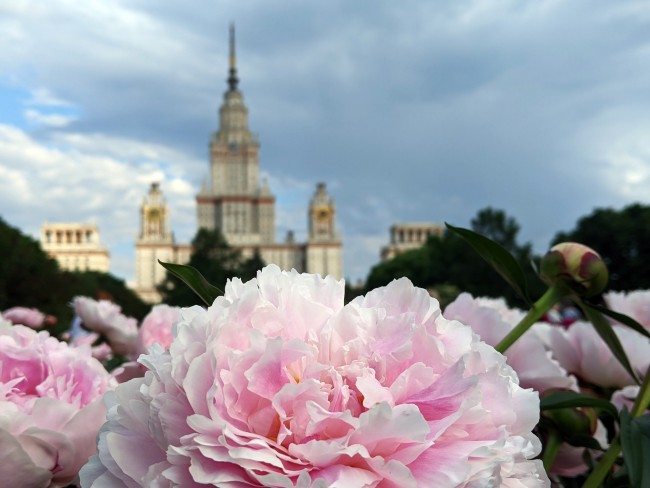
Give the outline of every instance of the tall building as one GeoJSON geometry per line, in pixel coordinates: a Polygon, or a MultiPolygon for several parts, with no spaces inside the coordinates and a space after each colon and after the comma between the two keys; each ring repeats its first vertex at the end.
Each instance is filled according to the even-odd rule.
{"type": "MultiPolygon", "coordinates": [[[[229,72],[226,91],[219,112],[219,125],[209,142],[209,178],[196,196],[198,228],[217,229],[223,234],[229,245],[240,250],[244,258],[252,256],[257,251],[266,264],[274,263],[282,268],[333,276],[340,279],[343,275],[342,250],[341,238],[336,226],[334,200],[329,196],[324,182],[318,184],[307,211],[308,239],[306,243],[296,243],[293,232],[289,232],[283,242],[276,242],[275,209],[276,201],[267,181],[260,181],[259,140],[249,129],[248,112],[242,93],[238,87],[234,30],[231,25],[230,32],[229,72]]],[[[141,206],[141,231],[136,247],[137,260],[136,289],[142,297],[152,302],[160,299],[154,288],[164,277],[164,270],[155,259],[179,263],[188,262],[191,250],[188,245],[176,245],[169,229],[169,211],[158,186],[154,185],[141,206]]]]}
{"type": "Polygon", "coordinates": [[[110,265],[110,257],[108,249],[100,243],[100,235],[97,226],[93,224],[73,223],[46,223],[41,226],[40,241],[42,249],[51,257],[55,258],[62,269],[70,271],[91,271],[108,272],[110,265]]]}

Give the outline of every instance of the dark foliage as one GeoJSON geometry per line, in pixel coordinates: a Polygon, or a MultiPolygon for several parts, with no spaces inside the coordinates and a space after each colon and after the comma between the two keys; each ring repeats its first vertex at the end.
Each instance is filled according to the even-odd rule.
{"type": "MultiPolygon", "coordinates": [[[[429,289],[440,298],[442,302],[452,301],[456,292],[465,291],[477,296],[504,297],[510,305],[524,307],[525,305],[506,282],[460,237],[447,231],[442,237],[431,237],[425,245],[421,248],[405,252],[372,268],[366,283],[366,291],[384,285],[395,279],[404,276],[408,278],[417,286],[429,289]]],[[[512,253],[525,271],[533,296],[538,296],[543,292],[543,287],[531,265],[533,257],[530,244],[518,245],[516,238],[520,227],[513,218],[507,216],[503,211],[487,208],[480,211],[472,221],[472,229],[499,243],[512,253]]]]}
{"type": "MultiPolygon", "coordinates": [[[[256,276],[257,271],[266,266],[257,250],[250,259],[243,259],[239,251],[230,247],[219,230],[212,230],[200,229],[193,240],[192,245],[193,250],[188,265],[198,270],[208,282],[217,288],[223,293],[227,280],[237,276],[246,282],[256,276]]],[[[164,281],[158,286],[158,290],[161,294],[163,303],[176,306],[183,306],[202,305],[201,299],[185,284],[177,277],[168,272],[164,281]]]]}
{"type": "Polygon", "coordinates": [[[55,335],[68,329],[74,313],[69,305],[74,296],[80,295],[96,298],[99,293],[109,294],[122,309],[125,314],[141,319],[150,309],[123,281],[109,274],[94,272],[70,272],[62,271],[55,260],[47,256],[38,242],[9,225],[0,218],[0,291],[0,311],[15,306],[32,307],[57,318],[57,326],[51,329],[55,335]]]}
{"type": "Polygon", "coordinates": [[[560,242],[573,241],[582,243],[596,250],[601,256],[608,267],[610,274],[609,289],[616,290],[633,290],[650,288],[650,222],[650,206],[634,204],[619,210],[608,208],[595,209],[591,214],[580,219],[572,231],[558,233],[553,240],[553,244],[560,242]]]}

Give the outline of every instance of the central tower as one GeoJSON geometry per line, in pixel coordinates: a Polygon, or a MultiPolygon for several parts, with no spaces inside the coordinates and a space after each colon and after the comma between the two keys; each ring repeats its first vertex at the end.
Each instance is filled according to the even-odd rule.
{"type": "Polygon", "coordinates": [[[257,136],[250,131],[248,124],[248,110],[238,86],[235,47],[235,27],[231,24],[229,42],[230,47],[228,84],[219,113],[219,128],[212,136],[209,144],[210,164],[210,174],[209,183],[205,184],[197,196],[197,213],[199,228],[219,229],[231,246],[261,246],[273,244],[275,239],[275,198],[266,183],[260,184],[259,169],[259,142],[257,136]]]}

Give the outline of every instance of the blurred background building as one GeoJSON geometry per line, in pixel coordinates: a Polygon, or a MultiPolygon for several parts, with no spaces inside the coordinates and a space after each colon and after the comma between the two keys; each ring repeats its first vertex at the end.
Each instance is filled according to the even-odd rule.
{"type": "Polygon", "coordinates": [[[395,224],[390,227],[390,243],[386,246],[382,247],[380,252],[381,260],[386,261],[405,251],[422,247],[430,236],[436,236],[441,237],[444,233],[444,228],[441,224],[431,223],[407,223],[403,224],[395,224]]]}
{"type": "Polygon", "coordinates": [[[96,271],[108,273],[110,265],[110,255],[108,249],[100,243],[100,235],[97,226],[93,224],[75,223],[46,223],[41,226],[40,240],[41,246],[48,255],[56,259],[62,269],[70,271],[96,271]]]}
{"type": "MultiPolygon", "coordinates": [[[[337,227],[335,201],[329,196],[325,183],[318,183],[307,210],[308,238],[304,243],[297,243],[291,230],[283,242],[276,242],[275,197],[266,180],[260,181],[259,146],[258,137],[250,131],[248,124],[248,111],[238,84],[235,51],[234,27],[230,27],[230,54],[228,84],[219,113],[219,127],[210,139],[210,176],[196,197],[198,227],[221,232],[230,246],[241,251],[243,258],[249,258],[257,252],[266,264],[276,263],[280,268],[333,276],[338,279],[343,278],[342,245],[341,237],[337,227]]],[[[188,244],[176,245],[169,224],[169,208],[158,185],[153,183],[140,208],[140,231],[136,245],[136,290],[141,297],[150,302],[158,302],[159,296],[154,287],[165,278],[165,271],[157,260],[182,264],[190,260],[191,248],[188,244]]]]}

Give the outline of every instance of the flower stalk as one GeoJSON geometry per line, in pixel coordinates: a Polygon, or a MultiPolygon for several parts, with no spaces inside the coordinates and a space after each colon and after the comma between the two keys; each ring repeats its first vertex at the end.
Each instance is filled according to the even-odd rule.
{"type": "Polygon", "coordinates": [[[544,447],[543,456],[542,455],[544,468],[549,473],[554,463],[556,457],[558,453],[559,449],[563,442],[562,438],[559,432],[553,427],[549,432],[546,439],[546,443],[544,447]]]}
{"type": "Polygon", "coordinates": [[[496,345],[495,349],[501,353],[504,353],[515,342],[535,323],[561,299],[568,294],[565,288],[552,285],[549,287],[542,297],[534,303],[532,307],[523,319],[496,345]]]}
{"type": "MultiPolygon", "coordinates": [[[[582,488],[597,488],[601,486],[604,480],[610,472],[612,467],[620,454],[622,449],[620,438],[620,433],[617,433],[610,446],[588,477],[582,488]]],[[[632,417],[639,417],[647,410],[650,405],[650,368],[648,369],[634,404],[631,413],[632,417]]]]}

